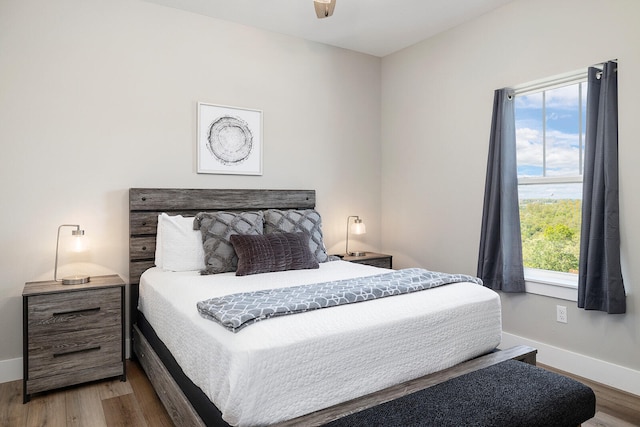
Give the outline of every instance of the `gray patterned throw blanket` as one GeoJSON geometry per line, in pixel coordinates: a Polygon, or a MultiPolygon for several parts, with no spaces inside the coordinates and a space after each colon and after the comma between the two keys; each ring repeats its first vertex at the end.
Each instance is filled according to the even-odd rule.
{"type": "Polygon", "coordinates": [[[377,275],[283,288],[233,294],[197,302],[197,309],[202,316],[218,323],[233,332],[237,332],[250,324],[273,317],[304,312],[312,310],[359,302],[420,291],[451,283],[462,282],[472,282],[482,285],[481,279],[463,274],[450,274],[430,271],[418,268],[407,268],[377,275]]]}

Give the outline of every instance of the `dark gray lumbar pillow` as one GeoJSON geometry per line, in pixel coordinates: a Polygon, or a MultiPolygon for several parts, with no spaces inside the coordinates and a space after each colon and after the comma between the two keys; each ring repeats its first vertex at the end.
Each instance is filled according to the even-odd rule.
{"type": "Polygon", "coordinates": [[[319,264],[309,248],[309,236],[304,233],[273,233],[262,235],[242,235],[236,234],[229,237],[238,257],[236,275],[241,276],[261,273],[281,271],[319,268],[319,264]]]}

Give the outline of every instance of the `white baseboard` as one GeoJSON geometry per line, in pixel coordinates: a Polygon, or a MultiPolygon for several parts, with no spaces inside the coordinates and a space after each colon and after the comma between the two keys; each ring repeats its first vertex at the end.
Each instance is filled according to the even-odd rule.
{"type": "Polygon", "coordinates": [[[563,349],[508,333],[503,332],[500,348],[506,348],[521,344],[536,348],[538,350],[537,359],[540,363],[572,374],[640,396],[640,372],[632,369],[563,349]]]}
{"type": "Polygon", "coordinates": [[[23,360],[21,357],[19,358],[4,360],[0,360],[0,383],[3,383],[17,380],[21,380],[23,377],[23,360]]]}
{"type": "MultiPolygon", "coordinates": [[[[23,377],[23,358],[22,357],[18,358],[5,360],[0,360],[0,384],[3,383],[17,380],[21,380],[23,377]]],[[[127,359],[130,358],[131,351],[130,338],[125,341],[125,356],[127,359]]]]}

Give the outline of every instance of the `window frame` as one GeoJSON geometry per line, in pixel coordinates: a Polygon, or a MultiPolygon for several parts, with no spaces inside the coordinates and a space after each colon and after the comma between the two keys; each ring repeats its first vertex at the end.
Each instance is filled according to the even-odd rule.
{"type": "Polygon", "coordinates": [[[557,298],[577,302],[578,282],[578,274],[560,272],[548,270],[534,269],[524,267],[525,287],[526,292],[529,293],[557,298]]]}
{"type": "MultiPolygon", "coordinates": [[[[579,274],[530,268],[524,268],[525,288],[527,293],[542,295],[572,301],[577,301],[579,274]]],[[[587,82],[588,70],[582,69],[549,78],[539,80],[514,87],[513,97],[523,96],[581,83],[587,82]]],[[[518,186],[523,185],[558,184],[583,183],[583,175],[576,176],[562,176],[518,177],[518,186]]],[[[583,172],[583,160],[584,140],[581,139],[579,172],[583,172]]],[[[546,148],[542,155],[546,157],[546,148]]]]}

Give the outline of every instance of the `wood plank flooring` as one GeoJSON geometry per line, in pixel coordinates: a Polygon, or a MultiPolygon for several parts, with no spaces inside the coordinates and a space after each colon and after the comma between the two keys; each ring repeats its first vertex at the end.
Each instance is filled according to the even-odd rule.
{"type": "Polygon", "coordinates": [[[546,369],[575,379],[590,387],[594,392],[596,396],[596,413],[601,415],[595,424],[584,423],[583,425],[592,426],[614,426],[618,427],[636,426],[640,426],[640,397],[585,378],[570,374],[542,364],[537,365],[546,369]],[[611,424],[612,416],[615,423],[611,424]]]}
{"type": "Polygon", "coordinates": [[[603,412],[598,411],[595,417],[582,424],[583,427],[636,427],[639,425],[637,424],[627,422],[603,412]]]}
{"type": "Polygon", "coordinates": [[[34,395],[28,404],[22,405],[22,381],[16,381],[0,384],[0,426],[15,427],[106,427],[124,426],[139,427],[173,427],[168,414],[160,402],[144,373],[136,362],[127,361],[127,381],[123,382],[118,379],[91,383],[50,392],[34,395]]]}
{"type": "MultiPolygon", "coordinates": [[[[73,426],[92,427],[113,427],[117,426],[138,427],[171,427],[173,424],[140,366],[136,362],[127,361],[127,382],[122,382],[117,379],[92,383],[33,396],[28,404],[22,405],[22,381],[16,381],[0,384],[0,427],[69,427],[73,426]]],[[[589,427],[625,427],[640,426],[640,398],[582,378],[576,378],[592,388],[597,395],[597,412],[595,417],[582,425],[589,427]]]]}

